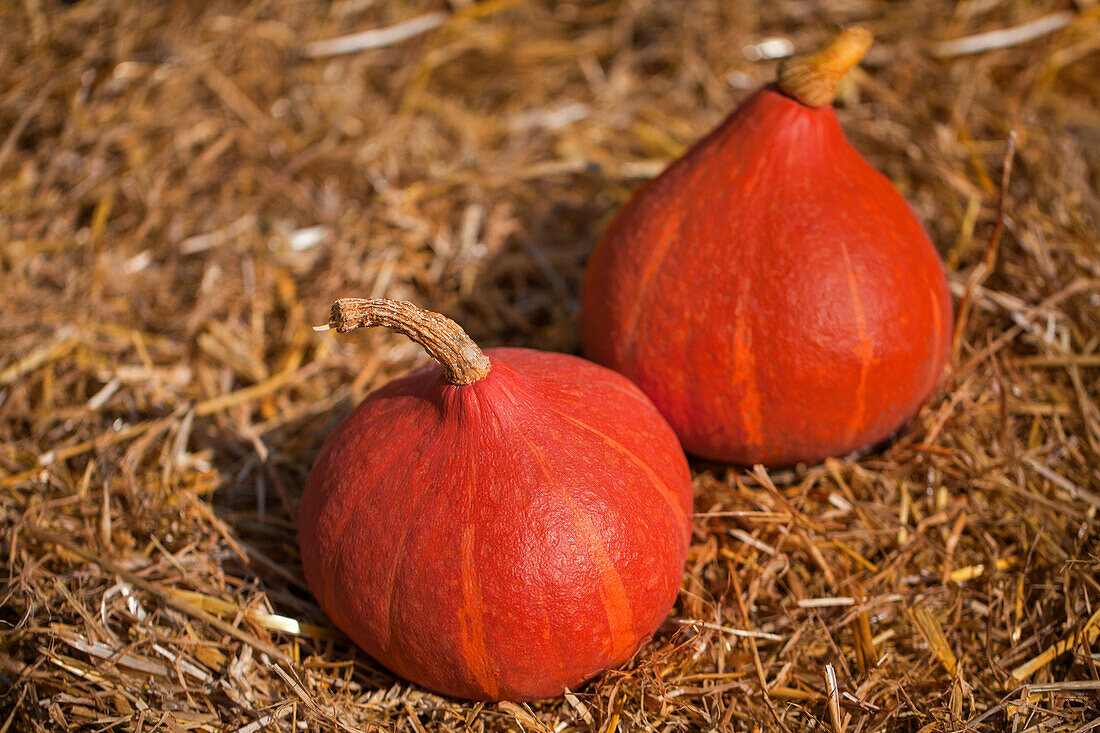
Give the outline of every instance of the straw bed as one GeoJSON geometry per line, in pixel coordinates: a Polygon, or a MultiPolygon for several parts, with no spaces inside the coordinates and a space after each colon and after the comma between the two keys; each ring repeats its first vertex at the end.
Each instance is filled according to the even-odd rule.
{"type": "Polygon", "coordinates": [[[239,3],[26,0],[0,3],[0,510],[0,730],[241,731],[695,731],[1100,731],[1100,154],[1100,10],[1091,2],[624,2],[281,0],[239,3]],[[667,623],[628,665],[561,699],[534,704],[472,704],[440,698],[394,678],[336,632],[307,593],[297,560],[294,515],[305,475],[325,433],[365,394],[425,358],[408,340],[387,333],[314,333],[335,296],[406,298],[456,319],[483,347],[506,344],[576,352],[577,295],[585,260],[606,220],[638,184],[658,171],[776,72],[773,54],[816,46],[843,24],[868,23],[878,42],[842,91],[839,113],[852,141],[906,193],[947,261],[961,325],[950,368],[932,401],[893,443],[868,454],[780,472],[694,463],[697,518],[683,590],[667,623]]]}

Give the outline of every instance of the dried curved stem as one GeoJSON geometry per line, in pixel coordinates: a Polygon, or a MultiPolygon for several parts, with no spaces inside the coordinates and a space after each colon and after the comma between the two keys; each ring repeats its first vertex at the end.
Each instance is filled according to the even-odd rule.
{"type": "Polygon", "coordinates": [[[483,379],[490,371],[490,361],[476,344],[457,323],[443,315],[422,309],[408,302],[385,299],[344,298],[335,302],[331,308],[329,326],[343,333],[362,327],[382,326],[405,335],[424,348],[433,359],[440,364],[448,381],[456,385],[468,385],[483,379]]]}
{"type": "Polygon", "coordinates": [[[852,27],[841,32],[828,44],[816,52],[792,58],[782,63],[778,71],[778,84],[781,90],[803,104],[816,108],[829,106],[833,103],[839,83],[847,73],[859,63],[871,45],[873,34],[865,27],[852,27]]]}

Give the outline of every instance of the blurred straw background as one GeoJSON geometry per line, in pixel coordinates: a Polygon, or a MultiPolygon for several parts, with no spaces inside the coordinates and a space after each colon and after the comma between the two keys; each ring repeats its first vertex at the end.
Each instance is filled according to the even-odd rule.
{"type": "Polygon", "coordinates": [[[1100,199],[1100,8],[1095,1],[609,0],[487,0],[180,2],[9,0],[0,3],[0,663],[0,730],[614,731],[619,730],[1100,731],[1100,199]],[[872,27],[878,43],[841,93],[839,113],[852,141],[907,194],[945,257],[963,321],[951,368],[933,401],[893,444],[868,455],[779,473],[695,463],[696,527],[682,594],[668,622],[628,665],[563,698],[536,704],[475,705],[440,698],[395,679],[333,630],[303,587],[293,525],[301,483],[325,434],[365,393],[425,358],[406,339],[385,333],[313,333],[336,295],[406,297],[458,319],[483,346],[507,344],[576,351],[577,292],[586,257],[606,220],[627,196],[774,74],[775,56],[810,47],[855,21],[872,27]]]}

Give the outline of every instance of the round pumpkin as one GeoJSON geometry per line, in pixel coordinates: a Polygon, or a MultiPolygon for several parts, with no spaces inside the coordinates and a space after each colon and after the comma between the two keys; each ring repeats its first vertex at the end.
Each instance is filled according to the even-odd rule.
{"type": "Polygon", "coordinates": [[[481,700],[526,700],[557,695],[628,659],[665,619],[678,591],[689,539],[692,496],[689,469],[674,433],[644,394],[621,375],[577,357],[515,348],[480,350],[453,322],[403,303],[346,299],[338,303],[331,322],[342,332],[361,325],[389,325],[421,342],[437,360],[372,392],[328,437],[310,473],[300,507],[299,536],[302,561],[311,590],[331,620],[369,654],[398,675],[442,694],[481,700]]]}

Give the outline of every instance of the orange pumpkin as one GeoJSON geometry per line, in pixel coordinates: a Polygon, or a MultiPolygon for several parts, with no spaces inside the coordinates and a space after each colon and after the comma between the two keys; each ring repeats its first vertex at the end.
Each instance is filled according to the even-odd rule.
{"type": "Polygon", "coordinates": [[[397,674],[440,693],[482,700],[524,700],[563,694],[608,667],[625,662],[665,618],[678,592],[690,534],[691,484],[687,462],[672,430],[641,391],[619,374],[574,356],[513,348],[482,350],[451,320],[397,301],[344,299],[335,305],[331,324],[343,332],[364,325],[384,325],[411,336],[437,360],[372,392],[329,436],[308,477],[297,522],[303,567],[311,590],[328,616],[364,650],[397,674]]]}
{"type": "Polygon", "coordinates": [[[644,185],[611,222],[590,259],[582,296],[582,341],[589,357],[628,376],[650,397],[676,431],[688,453],[734,463],[783,465],[843,454],[884,439],[910,418],[932,391],[946,363],[951,335],[952,307],[942,262],[916,216],[897,189],[848,143],[831,105],[838,81],[860,60],[871,40],[866,29],[850,29],[819,52],[782,65],[778,83],[757,91],[720,125],[658,177],[644,185]]]}

